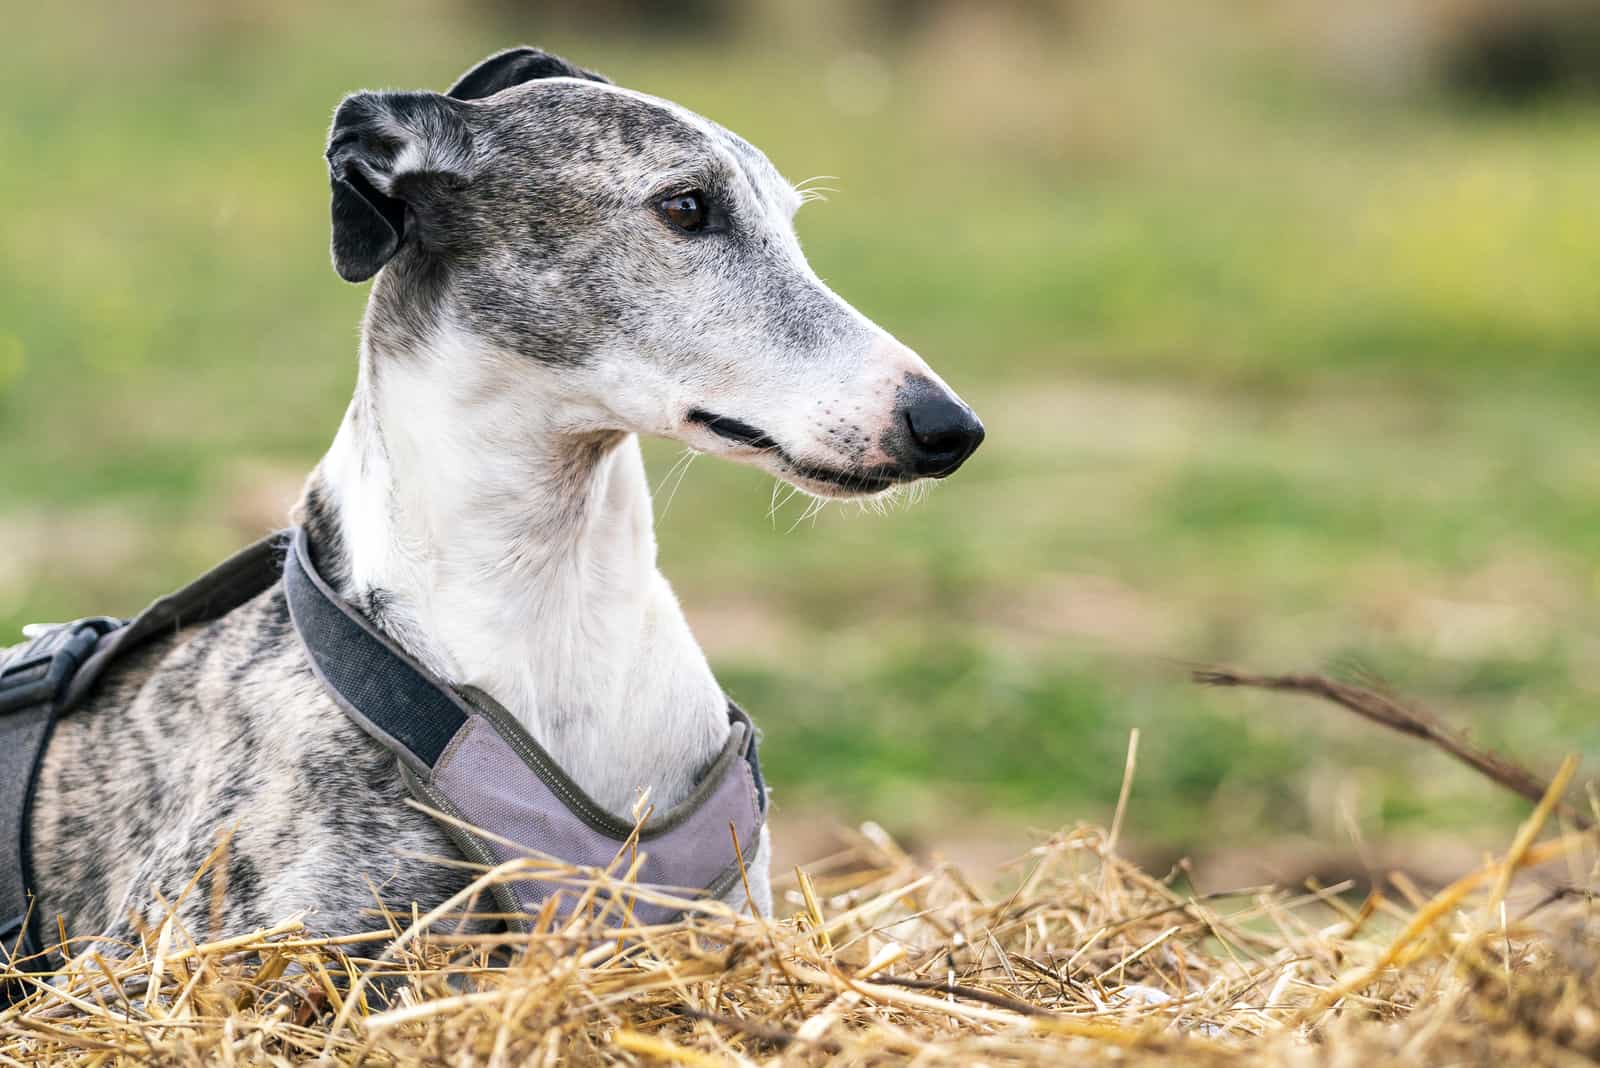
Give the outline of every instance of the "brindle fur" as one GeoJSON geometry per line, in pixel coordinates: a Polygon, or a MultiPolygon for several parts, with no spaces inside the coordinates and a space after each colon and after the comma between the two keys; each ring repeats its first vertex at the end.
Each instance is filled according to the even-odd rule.
{"type": "MultiPolygon", "coordinates": [[[[314,675],[290,622],[281,582],[221,619],[150,641],[120,661],[88,701],[60,722],[40,773],[32,830],[42,916],[61,919],[69,936],[104,936],[108,953],[160,921],[172,902],[183,925],[194,935],[234,935],[304,911],[311,930],[340,935],[383,926],[372,912],[381,902],[404,913],[433,908],[466,885],[463,870],[417,859],[459,855],[434,820],[409,805],[393,754],[376,744],[337,708],[314,675]],[[180,901],[180,896],[224,835],[226,850],[180,901]]],[[[337,557],[336,530],[318,528],[322,557],[337,557]]]]}

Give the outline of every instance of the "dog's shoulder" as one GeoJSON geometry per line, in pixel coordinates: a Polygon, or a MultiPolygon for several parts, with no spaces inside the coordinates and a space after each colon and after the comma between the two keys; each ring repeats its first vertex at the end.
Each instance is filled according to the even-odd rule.
{"type": "Polygon", "coordinates": [[[319,910],[328,929],[351,929],[373,901],[372,888],[392,884],[400,903],[432,904],[461,881],[430,865],[400,865],[399,852],[452,856],[454,851],[430,819],[409,807],[394,757],[359,730],[335,705],[311,670],[309,658],[295,633],[280,582],[223,617],[148,641],[114,664],[89,700],[61,720],[41,769],[33,818],[33,859],[46,916],[64,915],[70,930],[94,934],[158,907],[149,887],[173,901],[204,867],[191,896],[199,929],[234,932],[272,922],[296,910],[319,910]],[[225,837],[225,852],[207,869],[207,858],[225,837]]]}

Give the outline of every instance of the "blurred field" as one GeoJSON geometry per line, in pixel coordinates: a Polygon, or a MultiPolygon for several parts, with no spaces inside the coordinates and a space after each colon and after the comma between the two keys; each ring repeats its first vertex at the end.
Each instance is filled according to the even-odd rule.
{"type": "MultiPolygon", "coordinates": [[[[1197,848],[1303,833],[1328,842],[1503,824],[1516,809],[1440,759],[1303,706],[1189,688],[1184,665],[1220,659],[1271,670],[1326,666],[1376,674],[1548,769],[1562,752],[1600,753],[1600,451],[1593,448],[1600,345],[1600,108],[1578,96],[1510,108],[1349,76],[1314,9],[1244,18],[1234,6],[1076,4],[1077,16],[1043,32],[1013,8],[952,6],[911,33],[771,12],[727,38],[689,34],[662,41],[477,9],[242,4],[226,14],[175,4],[82,14],[10,1],[0,45],[0,533],[0,634],[28,620],[133,610],[272,524],[333,432],[353,384],[355,329],[365,295],[328,269],[322,136],[335,101],[352,87],[443,86],[484,52],[526,39],[698,110],[745,134],[795,180],[826,174],[837,191],[798,219],[813,264],[844,296],[922,352],[985,416],[990,441],[957,478],[884,517],[835,506],[804,522],[756,473],[698,461],[657,496],[663,564],[727,687],[760,717],[781,812],[822,807],[927,840],[964,823],[1105,819],[1115,801],[1129,726],[1145,728],[1131,827],[1148,843],[1197,848]]],[[[678,451],[652,446],[653,468],[664,482],[678,451]]]]}

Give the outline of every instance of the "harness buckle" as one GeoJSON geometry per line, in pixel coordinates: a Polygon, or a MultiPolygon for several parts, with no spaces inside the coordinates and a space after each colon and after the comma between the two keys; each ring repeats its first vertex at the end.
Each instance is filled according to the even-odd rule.
{"type": "Polygon", "coordinates": [[[95,649],[101,637],[123,625],[123,620],[102,616],[86,618],[52,627],[32,636],[30,641],[13,649],[0,666],[0,715],[57,700],[74,675],[95,649]]]}

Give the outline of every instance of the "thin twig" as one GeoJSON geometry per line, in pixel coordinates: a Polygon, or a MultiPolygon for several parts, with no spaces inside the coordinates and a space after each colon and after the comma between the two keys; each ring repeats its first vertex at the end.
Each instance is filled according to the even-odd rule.
{"type": "Polygon", "coordinates": [[[1049,1017],[1055,1014],[1036,1005],[1014,998],[973,987],[937,979],[927,979],[890,975],[877,975],[860,980],[871,984],[895,986],[911,989],[939,991],[1029,1016],[1049,1017]]]}
{"type": "MultiPolygon", "coordinates": [[[[1330,701],[1382,726],[1424,740],[1503,787],[1536,804],[1545,796],[1550,783],[1521,765],[1492,750],[1472,744],[1463,732],[1446,726],[1427,711],[1415,705],[1406,705],[1376,690],[1347,684],[1316,674],[1264,675],[1216,667],[1193,670],[1192,677],[1198,684],[1221,687],[1243,687],[1317,697],[1330,701]]],[[[1560,801],[1556,809],[1570,824],[1586,831],[1595,825],[1592,820],[1572,805],[1560,801]]]]}

